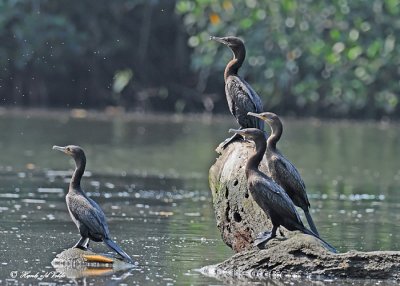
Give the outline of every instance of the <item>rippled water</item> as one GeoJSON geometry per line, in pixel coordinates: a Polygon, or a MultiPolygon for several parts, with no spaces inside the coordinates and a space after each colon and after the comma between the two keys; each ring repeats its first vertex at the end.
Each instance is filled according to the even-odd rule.
{"type": "MultiPolygon", "coordinates": [[[[182,180],[153,177],[144,178],[132,176],[116,177],[94,175],[85,178],[87,193],[99,203],[108,216],[111,234],[115,239],[139,264],[126,279],[131,284],[141,284],[145,282],[152,284],[174,284],[178,281],[204,281],[204,277],[191,270],[210,263],[214,263],[227,257],[230,251],[223,246],[216,231],[207,192],[187,188],[182,180]]],[[[42,176],[27,174],[26,180],[30,180],[30,186],[15,187],[11,185],[14,180],[18,183],[20,179],[2,175],[3,180],[10,182],[9,188],[15,191],[1,194],[1,213],[4,220],[2,224],[2,276],[7,276],[13,271],[19,271],[19,277],[24,271],[39,272],[47,272],[53,269],[50,263],[57,253],[73,245],[79,238],[76,228],[68,216],[64,199],[65,179],[48,173],[42,176]]],[[[93,249],[101,252],[108,250],[99,243],[91,243],[93,249]]],[[[91,279],[86,280],[96,283],[110,280],[101,278],[91,279]]]]}
{"type": "MultiPolygon", "coordinates": [[[[207,180],[209,166],[214,162],[216,154],[213,150],[227,135],[227,129],[235,124],[230,118],[207,121],[197,119],[149,117],[126,119],[112,119],[100,118],[72,119],[64,115],[54,117],[42,116],[2,115],[0,119],[0,129],[3,135],[0,139],[1,156],[0,165],[0,214],[1,218],[0,285],[24,285],[54,282],[58,285],[116,285],[120,284],[155,285],[224,284],[230,281],[202,276],[193,269],[222,261],[233,253],[222,242],[215,224],[207,180]],[[130,271],[86,278],[46,277],[41,280],[39,276],[54,270],[50,263],[56,254],[73,245],[79,238],[76,228],[68,216],[64,198],[73,164],[67,156],[50,149],[54,145],[78,144],[85,148],[88,157],[87,172],[83,182],[86,192],[100,204],[107,216],[112,237],[138,262],[138,266],[130,271]]],[[[400,250],[400,198],[399,194],[400,186],[400,126],[392,124],[302,121],[285,120],[285,129],[280,148],[299,168],[307,185],[315,222],[323,236],[341,251],[352,249],[365,250],[400,250]]],[[[317,285],[375,285],[377,281],[317,281],[317,285]]],[[[310,285],[310,281],[282,279],[269,281],[264,285],[310,285]]],[[[108,252],[101,243],[91,243],[93,249],[100,252],[108,252]]],[[[387,281],[378,285],[395,285],[387,281]]]]}

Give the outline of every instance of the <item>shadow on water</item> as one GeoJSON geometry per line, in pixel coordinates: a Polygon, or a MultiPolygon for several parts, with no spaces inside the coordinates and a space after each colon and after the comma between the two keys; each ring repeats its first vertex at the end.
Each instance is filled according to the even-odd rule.
{"type": "MultiPolygon", "coordinates": [[[[0,226],[0,285],[22,285],[54,282],[58,285],[110,285],[124,283],[131,285],[220,284],[233,282],[227,278],[207,277],[193,270],[220,262],[232,255],[231,250],[222,243],[215,222],[207,180],[209,168],[217,156],[213,149],[228,135],[227,130],[235,124],[230,119],[213,122],[150,119],[126,119],[110,120],[33,117],[29,119],[2,115],[0,119],[0,130],[7,130],[8,136],[0,138],[2,157],[0,164],[0,214],[2,218],[0,226]],[[125,273],[110,273],[106,275],[72,279],[70,275],[47,278],[54,270],[50,263],[57,253],[74,245],[80,237],[66,210],[65,195],[73,164],[51,151],[52,144],[65,145],[73,143],[84,147],[88,158],[87,173],[83,180],[83,187],[89,196],[98,202],[107,216],[112,238],[139,263],[138,267],[125,273]]],[[[400,230],[398,209],[400,205],[400,166],[396,154],[400,154],[400,125],[383,126],[374,124],[344,123],[327,123],[287,120],[279,149],[298,166],[307,185],[315,221],[324,237],[341,251],[352,249],[365,250],[400,250],[400,230]]],[[[395,285],[388,281],[346,281],[283,279],[268,280],[261,283],[244,278],[235,280],[235,284],[289,285],[395,285]]],[[[95,252],[108,252],[107,248],[100,243],[91,243],[95,252]]]]}

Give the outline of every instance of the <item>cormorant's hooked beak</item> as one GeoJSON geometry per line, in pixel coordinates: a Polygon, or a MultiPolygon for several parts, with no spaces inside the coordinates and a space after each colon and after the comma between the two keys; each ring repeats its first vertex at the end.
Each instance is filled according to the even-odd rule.
{"type": "Polygon", "coordinates": [[[268,112],[261,113],[259,114],[251,112],[248,112],[247,115],[253,116],[258,118],[268,123],[270,123],[274,122],[275,118],[273,117],[276,116],[275,114],[268,112]]]}
{"type": "Polygon", "coordinates": [[[216,41],[225,45],[226,45],[230,44],[225,40],[223,38],[212,36],[210,36],[210,40],[212,40],[216,41]]]}
{"type": "Polygon", "coordinates": [[[54,145],[52,148],[53,150],[57,150],[62,152],[66,154],[70,154],[67,150],[67,148],[66,147],[62,147],[54,145]]]}
{"type": "Polygon", "coordinates": [[[229,129],[229,131],[227,132],[231,133],[235,133],[243,136],[243,137],[245,136],[245,132],[243,130],[237,129],[229,129]]]}

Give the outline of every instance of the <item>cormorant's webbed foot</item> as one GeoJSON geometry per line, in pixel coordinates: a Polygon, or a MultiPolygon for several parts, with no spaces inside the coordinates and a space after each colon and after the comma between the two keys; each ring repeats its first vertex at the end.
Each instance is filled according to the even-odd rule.
{"type": "Polygon", "coordinates": [[[88,248],[81,245],[75,245],[74,248],[76,248],[86,251],[87,249],[88,248]]]}
{"type": "Polygon", "coordinates": [[[260,249],[265,249],[268,241],[276,237],[276,234],[278,227],[273,226],[272,232],[266,231],[259,233],[257,237],[254,242],[254,246],[258,247],[260,249]]]}
{"type": "Polygon", "coordinates": [[[260,249],[265,249],[268,241],[275,237],[276,236],[272,236],[272,234],[273,233],[265,231],[267,232],[260,233],[260,235],[256,238],[254,242],[254,246],[258,247],[260,249]]]}

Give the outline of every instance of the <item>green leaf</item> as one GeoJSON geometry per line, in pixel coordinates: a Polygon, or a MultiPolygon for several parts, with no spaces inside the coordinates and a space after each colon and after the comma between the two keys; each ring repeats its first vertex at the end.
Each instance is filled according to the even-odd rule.
{"type": "Polygon", "coordinates": [[[362,47],[358,46],[356,46],[351,48],[350,48],[347,54],[347,55],[350,60],[354,60],[358,58],[362,53],[363,52],[362,47]]]}

